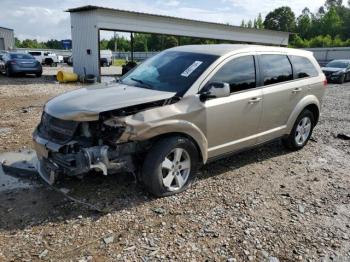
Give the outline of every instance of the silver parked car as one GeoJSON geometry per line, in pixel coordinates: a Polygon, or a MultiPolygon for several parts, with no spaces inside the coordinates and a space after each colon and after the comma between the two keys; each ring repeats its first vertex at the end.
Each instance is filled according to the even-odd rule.
{"type": "Polygon", "coordinates": [[[321,100],[325,90],[326,79],[311,52],[284,48],[247,45],[195,45],[176,47],[162,52],[141,64],[113,84],[102,84],[77,90],[63,94],[51,100],[45,105],[41,121],[33,135],[37,153],[40,163],[38,168],[41,176],[51,185],[60,176],[75,176],[87,173],[91,170],[98,170],[105,175],[125,171],[136,173],[150,192],[157,196],[166,196],[180,192],[189,187],[199,165],[237,151],[255,146],[281,137],[286,146],[295,150],[303,148],[308,141],[319,117],[321,100]]]}

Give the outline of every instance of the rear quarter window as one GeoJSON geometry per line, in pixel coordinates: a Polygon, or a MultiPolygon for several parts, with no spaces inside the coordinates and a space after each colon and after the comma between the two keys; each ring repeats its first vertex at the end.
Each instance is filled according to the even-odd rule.
{"type": "Polygon", "coordinates": [[[290,59],[292,63],[294,72],[294,75],[296,79],[309,77],[313,77],[318,76],[318,72],[314,65],[313,64],[308,58],[300,56],[289,56],[290,59]]]}

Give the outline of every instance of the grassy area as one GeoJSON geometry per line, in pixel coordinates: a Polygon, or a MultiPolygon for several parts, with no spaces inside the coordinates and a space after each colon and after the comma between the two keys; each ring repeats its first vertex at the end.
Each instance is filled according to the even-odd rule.
{"type": "Polygon", "coordinates": [[[124,59],[116,59],[113,61],[113,65],[116,66],[121,66],[126,64],[126,60],[124,59]]]}

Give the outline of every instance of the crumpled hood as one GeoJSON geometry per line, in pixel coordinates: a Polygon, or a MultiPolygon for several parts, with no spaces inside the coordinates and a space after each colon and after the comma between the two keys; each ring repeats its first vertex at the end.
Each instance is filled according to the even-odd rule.
{"type": "Polygon", "coordinates": [[[321,70],[324,71],[332,72],[345,71],[345,70],[344,68],[340,68],[328,67],[322,67],[321,70]]]}
{"type": "Polygon", "coordinates": [[[89,87],[82,88],[62,94],[48,101],[44,107],[45,112],[57,118],[65,120],[86,121],[91,121],[98,120],[99,113],[145,103],[158,101],[171,98],[176,94],[172,92],[166,92],[142,88],[124,85],[117,83],[111,85],[100,84],[89,87]]]}

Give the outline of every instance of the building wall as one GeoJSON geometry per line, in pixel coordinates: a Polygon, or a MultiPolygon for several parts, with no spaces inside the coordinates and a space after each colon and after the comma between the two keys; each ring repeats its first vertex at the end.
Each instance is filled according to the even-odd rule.
{"type": "Polygon", "coordinates": [[[100,76],[99,61],[99,31],[97,25],[96,20],[95,10],[78,13],[71,13],[71,23],[72,45],[73,67],[73,71],[80,76],[87,74],[92,74],[96,76],[100,76]],[[91,52],[88,55],[88,49],[91,52]]]}
{"type": "Polygon", "coordinates": [[[1,28],[0,26],[0,38],[4,38],[5,50],[11,50],[15,48],[14,31],[10,29],[1,28]]]}

